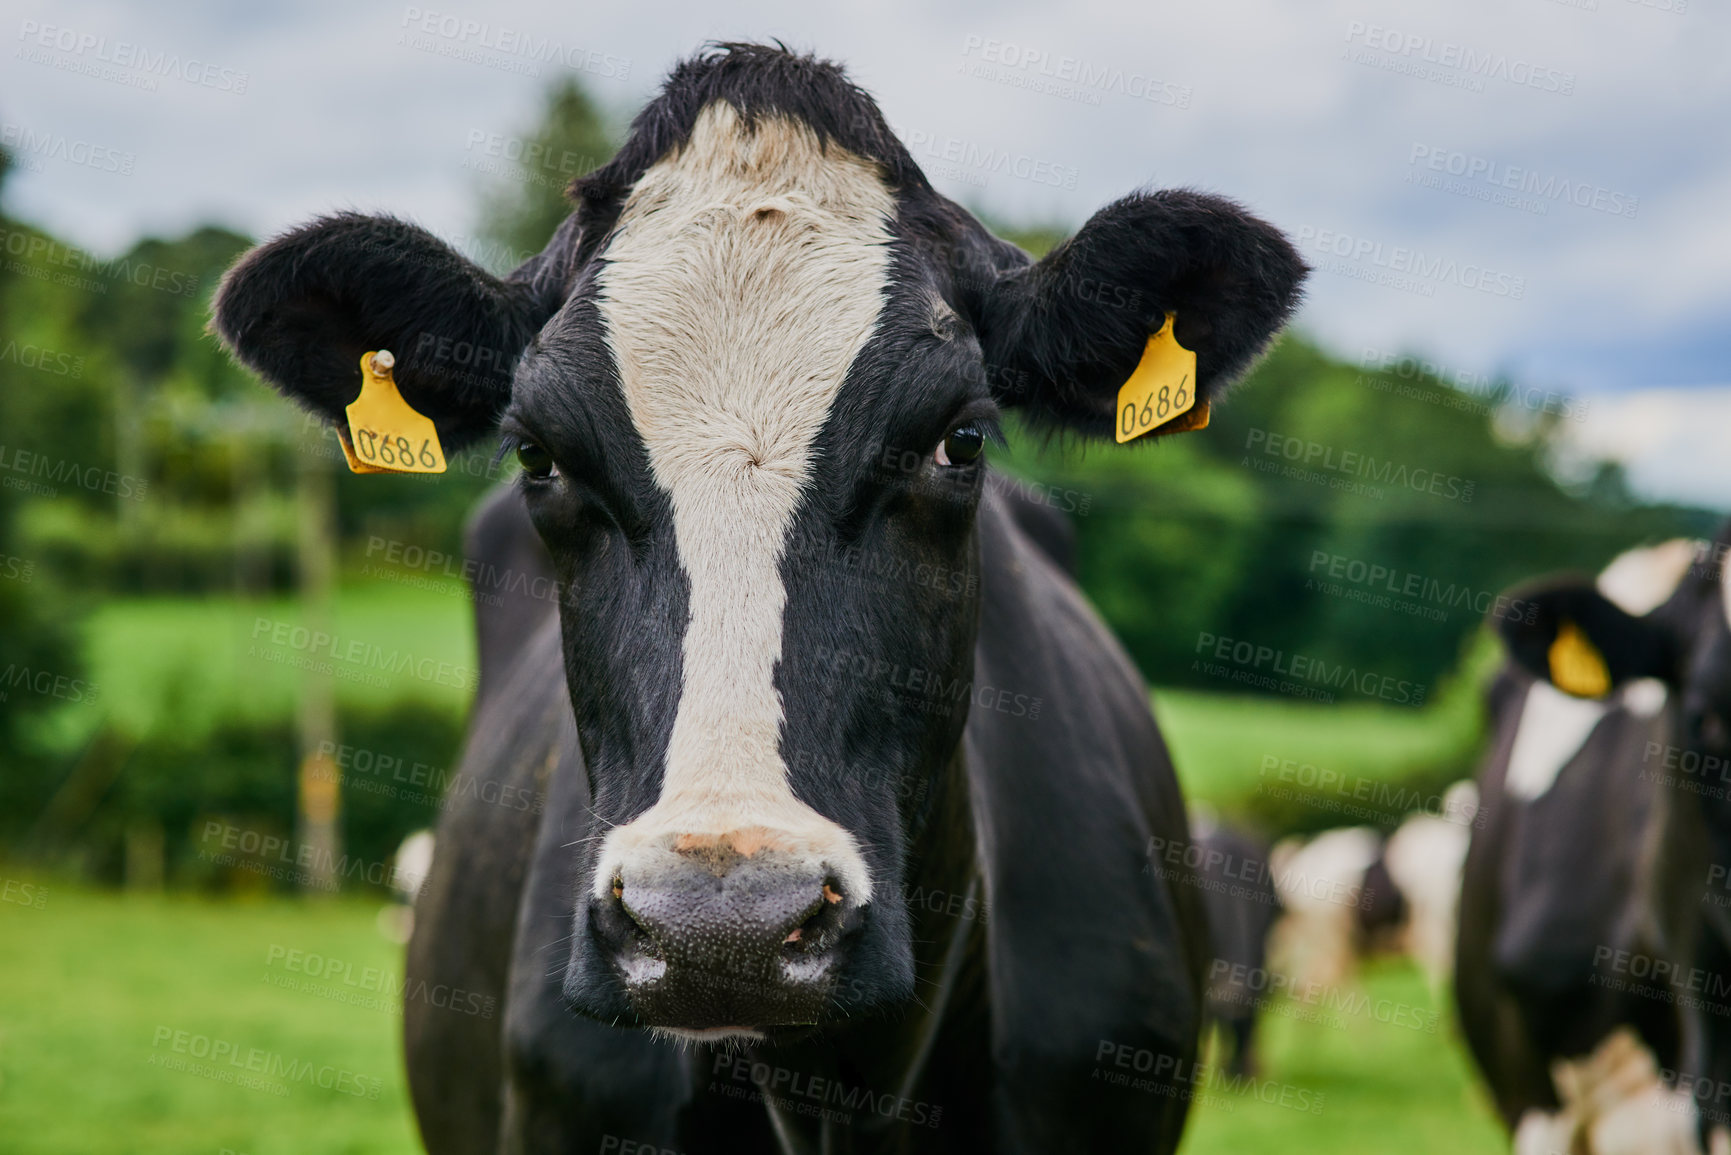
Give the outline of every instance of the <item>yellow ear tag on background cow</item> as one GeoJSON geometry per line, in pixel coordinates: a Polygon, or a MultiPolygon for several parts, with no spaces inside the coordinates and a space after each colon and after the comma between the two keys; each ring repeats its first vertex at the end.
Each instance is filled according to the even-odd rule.
{"type": "Polygon", "coordinates": [[[358,472],[441,473],[446,470],[446,462],[433,421],[413,409],[402,397],[392,377],[395,357],[386,349],[361,356],[362,386],[358,398],[346,407],[349,437],[344,447],[352,469],[358,472]],[[365,469],[356,469],[357,459],[365,469]]]}
{"type": "Polygon", "coordinates": [[[1558,688],[1576,697],[1596,699],[1604,697],[1611,689],[1611,679],[1603,657],[1577,625],[1565,619],[1548,651],[1549,668],[1552,682],[1558,688]]]}
{"type": "Polygon", "coordinates": [[[1148,338],[1141,360],[1129,378],[1120,388],[1117,397],[1115,440],[1121,444],[1174,422],[1179,422],[1166,432],[1177,432],[1203,428],[1208,424],[1209,410],[1207,403],[1196,406],[1196,354],[1178,344],[1175,334],[1175,313],[1168,312],[1163,327],[1148,338]]]}

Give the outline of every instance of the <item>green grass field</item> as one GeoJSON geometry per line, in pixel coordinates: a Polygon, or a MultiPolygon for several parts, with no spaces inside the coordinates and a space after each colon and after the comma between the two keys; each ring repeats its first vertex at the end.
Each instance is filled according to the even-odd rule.
{"type": "MultiPolygon", "coordinates": [[[[417,1151],[399,1056],[399,1013],[365,1004],[378,984],[367,970],[400,977],[401,953],[374,929],[378,903],[349,899],[321,903],[126,896],[49,883],[41,906],[0,902],[0,1153],[7,1155],[90,1155],[97,1152],[375,1155],[417,1151]],[[244,1077],[250,1059],[260,1086],[221,1081],[197,1066],[244,1077]],[[314,955],[329,961],[289,968],[285,961],[314,955]],[[345,992],[364,1001],[356,1006],[331,996],[345,992]],[[307,981],[309,990],[274,984],[307,981]]],[[[1469,1155],[1507,1150],[1473,1083],[1445,1011],[1434,1033],[1421,1029],[1435,1011],[1417,974],[1404,964],[1384,964],[1333,1007],[1280,1003],[1264,1019],[1264,1072],[1254,1087],[1232,1089],[1203,1078],[1184,1151],[1191,1155],[1235,1155],[1258,1151],[1339,1155],[1469,1155]]]]}
{"type": "Polygon", "coordinates": [[[307,621],[298,599],[174,598],[115,599],[102,605],[85,625],[87,660],[110,723],[129,733],[145,734],[164,720],[201,732],[222,719],[259,720],[292,717],[303,676],[298,662],[319,661],[332,670],[339,701],[375,705],[410,698],[466,709],[472,686],[462,680],[475,669],[472,610],[460,581],[430,578],[424,587],[380,580],[348,584],[340,590],[326,642],[295,631],[307,621]]]}
{"type": "Polygon", "coordinates": [[[373,928],[378,902],[213,901],[189,897],[142,898],[50,885],[41,907],[0,903],[0,1151],[10,1155],[88,1155],[107,1152],[241,1152],[264,1155],[316,1152],[349,1155],[417,1151],[399,1056],[400,1014],[320,997],[347,988],[339,981],[320,983],[312,994],[271,985],[273,980],[303,979],[285,968],[289,950],[315,953],[364,974],[369,966],[400,976],[400,952],[373,928]],[[185,1068],[199,1063],[228,1077],[244,1076],[256,1047],[259,1087],[236,1085],[185,1068]],[[240,1056],[241,1065],[209,1056],[219,1044],[240,1056]]]}

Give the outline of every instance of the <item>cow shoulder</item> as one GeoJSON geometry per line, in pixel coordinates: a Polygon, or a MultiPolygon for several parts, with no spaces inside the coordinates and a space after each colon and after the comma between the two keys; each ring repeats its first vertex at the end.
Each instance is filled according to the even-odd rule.
{"type": "Polygon", "coordinates": [[[478,701],[458,771],[447,789],[437,830],[432,866],[420,892],[405,966],[404,1035],[410,1089],[428,1149],[433,1153],[487,1150],[498,1132],[504,1071],[501,1032],[505,1017],[512,947],[530,854],[542,823],[550,771],[575,745],[555,619],[549,618],[502,673],[497,693],[478,701]],[[466,1056],[460,1065],[447,1061],[452,1053],[466,1056]]]}
{"type": "Polygon", "coordinates": [[[1206,952],[1205,919],[1195,887],[1157,877],[1148,867],[1147,849],[1154,838],[1169,846],[1186,838],[1187,821],[1175,774],[1151,712],[1146,688],[1134,666],[1069,578],[1027,537],[1003,502],[989,491],[981,506],[982,607],[966,753],[989,910],[987,954],[995,1023],[1014,1036],[993,1040],[998,1053],[1017,1057],[1003,1075],[1032,1118],[1055,1095],[1088,1096],[1087,1074],[1103,1038],[1187,1061],[1194,1053],[1206,952]]]}

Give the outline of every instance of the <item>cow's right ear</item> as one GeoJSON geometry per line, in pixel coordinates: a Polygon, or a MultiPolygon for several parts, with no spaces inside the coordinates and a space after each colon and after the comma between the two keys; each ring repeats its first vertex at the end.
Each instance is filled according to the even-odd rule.
{"type": "Polygon", "coordinates": [[[1674,634],[1652,616],[1634,617],[1604,596],[1589,579],[1553,579],[1511,590],[1504,601],[1511,611],[1497,616],[1496,627],[1512,659],[1530,673],[1577,697],[1602,697],[1617,686],[1634,679],[1652,677],[1676,684],[1680,657],[1674,634]]]}
{"type": "Polygon", "coordinates": [[[287,396],[336,425],[361,388],[360,359],[367,352],[388,348],[395,357],[394,377],[405,401],[434,421],[446,451],[453,451],[492,431],[509,396],[512,373],[520,353],[563,302],[575,245],[575,217],[565,222],[545,251],[505,278],[496,278],[424,230],[395,218],[342,214],[315,221],[253,249],[226,274],[216,296],[212,326],[235,356],[287,396]]]}

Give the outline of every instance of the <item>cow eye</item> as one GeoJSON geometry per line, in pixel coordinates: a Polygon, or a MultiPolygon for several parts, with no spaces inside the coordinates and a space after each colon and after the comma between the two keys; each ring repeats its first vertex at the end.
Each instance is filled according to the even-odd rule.
{"type": "Polygon", "coordinates": [[[525,441],[519,445],[516,452],[517,458],[525,474],[535,480],[544,480],[552,476],[554,471],[554,463],[551,454],[537,443],[525,441]]]}
{"type": "Polygon", "coordinates": [[[960,467],[971,464],[979,458],[984,448],[985,438],[981,429],[975,424],[965,424],[950,431],[939,444],[934,454],[934,460],[939,466],[960,467]]]}

